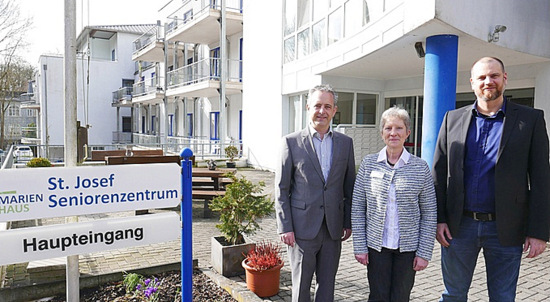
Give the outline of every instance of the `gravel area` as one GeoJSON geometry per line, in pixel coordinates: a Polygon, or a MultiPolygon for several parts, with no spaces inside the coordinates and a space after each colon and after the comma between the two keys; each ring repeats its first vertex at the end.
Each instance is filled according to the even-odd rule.
{"type": "MultiPolygon", "coordinates": [[[[137,297],[130,295],[126,295],[126,291],[122,281],[114,283],[110,283],[96,288],[81,291],[80,302],[135,302],[150,301],[141,296],[137,297]]],[[[233,302],[237,302],[230,294],[216,284],[199,270],[195,270],[193,274],[193,301],[199,302],[208,301],[233,302]]],[[[158,290],[159,294],[156,301],[166,301],[181,302],[181,297],[180,293],[181,287],[181,277],[179,271],[174,271],[144,277],[153,279],[156,278],[161,283],[158,290]]],[[[65,297],[55,297],[46,301],[53,302],[66,302],[65,297]]]]}

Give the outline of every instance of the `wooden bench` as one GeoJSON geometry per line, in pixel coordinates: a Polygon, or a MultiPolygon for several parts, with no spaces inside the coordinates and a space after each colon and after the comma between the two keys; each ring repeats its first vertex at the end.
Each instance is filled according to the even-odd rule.
{"type": "MultiPolygon", "coordinates": [[[[118,150],[91,150],[91,161],[103,161],[109,156],[125,156],[127,151],[123,149],[118,150]]],[[[147,156],[151,155],[160,156],[164,155],[163,150],[161,149],[147,149],[143,150],[130,150],[134,156],[147,156]]]]}
{"type": "Polygon", "coordinates": [[[194,190],[196,189],[192,190],[192,198],[195,199],[200,199],[204,200],[203,215],[204,218],[210,218],[211,216],[211,211],[209,207],[209,202],[216,197],[225,195],[226,191],[203,190],[194,190]]]}

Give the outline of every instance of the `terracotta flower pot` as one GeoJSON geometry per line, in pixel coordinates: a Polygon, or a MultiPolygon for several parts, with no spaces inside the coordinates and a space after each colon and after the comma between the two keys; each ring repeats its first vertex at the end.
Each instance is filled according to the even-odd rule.
{"type": "Polygon", "coordinates": [[[267,270],[261,271],[257,271],[250,267],[246,263],[246,259],[242,260],[242,265],[246,272],[246,279],[247,287],[259,297],[269,297],[275,295],[279,292],[280,276],[280,271],[283,265],[283,263],[277,266],[267,270]]]}

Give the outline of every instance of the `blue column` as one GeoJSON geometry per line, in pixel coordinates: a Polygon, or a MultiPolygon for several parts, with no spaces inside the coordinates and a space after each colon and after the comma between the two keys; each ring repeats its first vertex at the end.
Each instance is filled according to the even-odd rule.
{"type": "Polygon", "coordinates": [[[192,301],[192,276],[193,272],[192,255],[192,162],[190,159],[193,155],[192,149],[186,148],[179,154],[183,159],[181,162],[182,175],[181,180],[182,193],[181,212],[182,227],[181,242],[182,249],[181,252],[181,277],[182,287],[181,291],[182,297],[182,301],[192,301]]]}
{"type": "Polygon", "coordinates": [[[458,37],[454,35],[437,35],[426,38],[424,89],[423,112],[422,139],[422,157],[432,168],[433,157],[439,131],[443,119],[446,112],[455,108],[456,98],[457,63],[458,49],[458,37]]]}

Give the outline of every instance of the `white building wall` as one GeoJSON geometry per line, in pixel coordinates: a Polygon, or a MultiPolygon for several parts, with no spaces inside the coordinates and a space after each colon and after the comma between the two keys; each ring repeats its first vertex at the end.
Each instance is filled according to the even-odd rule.
{"type": "Polygon", "coordinates": [[[519,1],[515,0],[482,1],[472,0],[454,1],[436,0],[437,18],[471,36],[487,41],[489,33],[498,25],[506,25],[507,31],[501,34],[501,39],[495,44],[521,52],[543,57],[550,57],[550,1],[546,0],[519,1]]]}
{"type": "MultiPolygon", "coordinates": [[[[94,58],[90,60],[88,69],[88,59],[77,59],[77,120],[81,122],[81,126],[89,125],[88,134],[88,145],[111,145],[113,136],[113,132],[117,130],[117,120],[116,109],[111,106],[112,100],[112,93],[122,87],[122,79],[132,79],[134,75],[134,64],[131,60],[132,42],[137,35],[118,33],[113,39],[117,54],[117,61],[111,61],[110,54],[107,60],[94,58]],[[87,84],[88,75],[90,80],[87,84]]],[[[43,55],[39,60],[39,71],[37,80],[39,95],[39,100],[41,104],[41,124],[46,126],[41,128],[41,144],[46,144],[46,136],[49,136],[48,145],[64,145],[64,110],[63,69],[63,57],[43,55]],[[44,75],[43,65],[47,65],[47,76],[44,75]],[[47,89],[44,89],[44,79],[47,80],[47,89]]],[[[130,116],[130,108],[120,108],[120,127],[123,116],[130,116]]],[[[111,49],[110,42],[105,42],[107,49],[111,49]]]]}
{"type": "Polygon", "coordinates": [[[260,168],[274,170],[280,160],[277,154],[280,147],[280,139],[282,135],[281,123],[283,119],[281,91],[282,83],[282,50],[281,46],[282,36],[282,1],[244,1],[243,18],[244,28],[243,37],[243,43],[247,45],[244,49],[243,56],[246,60],[243,64],[243,132],[244,152],[248,159],[250,165],[260,168]],[[259,26],[262,26],[261,30],[257,30],[259,26]]]}

